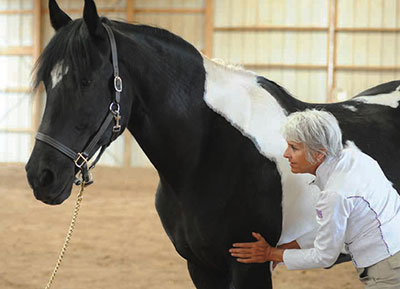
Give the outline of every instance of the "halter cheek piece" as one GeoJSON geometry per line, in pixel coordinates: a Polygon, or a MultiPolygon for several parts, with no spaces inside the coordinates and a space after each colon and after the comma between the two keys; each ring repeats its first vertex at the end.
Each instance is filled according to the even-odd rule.
{"type": "Polygon", "coordinates": [[[76,167],[80,170],[82,179],[75,177],[75,184],[79,185],[83,182],[88,185],[94,182],[89,170],[93,169],[107,147],[117,138],[121,130],[120,122],[120,94],[122,90],[122,80],[119,74],[118,60],[116,43],[114,35],[110,27],[106,24],[102,23],[107,32],[110,41],[113,67],[114,73],[114,84],[115,96],[109,107],[109,112],[99,129],[88,145],[81,152],[77,153],[53,138],[40,132],[37,132],[36,139],[46,143],[55,148],[73,160],[76,167]],[[88,162],[90,159],[96,152],[94,148],[109,126],[113,119],[116,121],[112,129],[112,136],[108,144],[102,146],[98,155],[89,168],[88,167],[88,162]]]}

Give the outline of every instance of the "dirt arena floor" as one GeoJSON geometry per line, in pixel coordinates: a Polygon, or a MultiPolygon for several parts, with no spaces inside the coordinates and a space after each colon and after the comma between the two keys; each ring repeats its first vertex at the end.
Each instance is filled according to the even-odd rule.
{"type": "MultiPolygon", "coordinates": [[[[67,253],[52,288],[57,289],[183,289],[195,289],[189,277],[184,260],[178,256],[162,228],[154,206],[154,194],[158,179],[154,169],[129,169],[98,167],[95,171],[95,183],[84,192],[84,197],[75,231],[67,253]]],[[[0,289],[33,289],[44,288],[53,269],[66,234],[72,214],[78,188],[74,187],[71,197],[60,206],[48,206],[35,199],[27,183],[23,165],[1,164],[0,174],[0,289]]],[[[281,265],[273,274],[274,288],[287,289],[327,289],[331,288],[350,289],[364,288],[357,278],[352,264],[346,263],[329,270],[286,271],[281,265]]]]}

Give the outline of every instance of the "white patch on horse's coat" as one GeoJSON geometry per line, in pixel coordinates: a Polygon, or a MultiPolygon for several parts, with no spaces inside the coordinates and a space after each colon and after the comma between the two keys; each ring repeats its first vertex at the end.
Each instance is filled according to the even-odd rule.
{"type": "Polygon", "coordinates": [[[234,70],[205,58],[204,63],[206,74],[206,79],[204,100],[211,109],[222,116],[245,136],[251,139],[260,153],[275,163],[280,174],[283,194],[282,198],[283,222],[282,233],[278,244],[287,243],[315,229],[316,225],[314,205],[316,195],[319,191],[316,186],[308,185],[314,178],[311,174],[292,174],[287,160],[282,157],[287,144],[281,132],[281,127],[286,119],[286,113],[273,96],[264,89],[257,83],[256,74],[243,70],[234,70]]]}
{"type": "Polygon", "coordinates": [[[355,106],[349,105],[342,105],[342,107],[351,111],[356,112],[358,110],[355,106]]]}
{"type": "Polygon", "coordinates": [[[62,80],[63,76],[67,74],[69,69],[69,67],[66,67],[63,72],[63,60],[61,60],[54,66],[50,74],[51,74],[52,85],[52,89],[62,80]]]}
{"type": "Polygon", "coordinates": [[[400,96],[400,86],[390,93],[386,94],[382,94],[367,96],[360,96],[352,99],[352,100],[370,104],[375,104],[389,106],[393,108],[397,108],[399,106],[400,96]]]}

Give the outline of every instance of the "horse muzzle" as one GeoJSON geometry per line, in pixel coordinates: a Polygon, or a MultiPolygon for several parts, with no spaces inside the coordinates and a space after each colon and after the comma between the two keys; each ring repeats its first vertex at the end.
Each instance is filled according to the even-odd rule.
{"type": "Polygon", "coordinates": [[[32,160],[32,157],[25,167],[27,175],[28,182],[34,193],[34,196],[39,200],[47,204],[52,205],[56,205],[60,204],[69,197],[71,192],[74,178],[74,170],[72,165],[69,165],[72,169],[70,173],[67,173],[68,169],[59,172],[49,166],[44,166],[39,163],[32,160]]]}

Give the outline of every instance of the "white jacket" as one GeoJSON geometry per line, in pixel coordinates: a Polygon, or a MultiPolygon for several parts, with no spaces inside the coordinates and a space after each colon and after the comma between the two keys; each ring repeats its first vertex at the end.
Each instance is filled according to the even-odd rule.
{"type": "Polygon", "coordinates": [[[312,248],[306,249],[285,250],[283,257],[285,265],[291,270],[327,267],[332,265],[336,260],[344,244],[352,259],[355,266],[361,268],[370,266],[400,251],[400,197],[385,176],[377,162],[354,147],[343,149],[342,155],[336,159],[326,159],[317,169],[314,184],[320,188],[321,192],[315,207],[317,222],[319,226],[312,248]]]}

